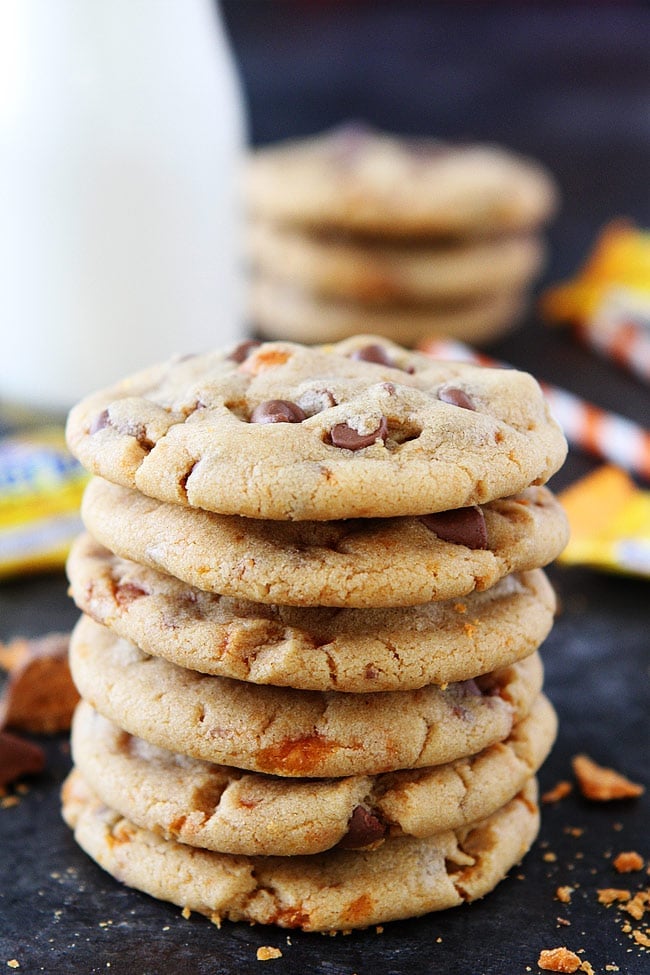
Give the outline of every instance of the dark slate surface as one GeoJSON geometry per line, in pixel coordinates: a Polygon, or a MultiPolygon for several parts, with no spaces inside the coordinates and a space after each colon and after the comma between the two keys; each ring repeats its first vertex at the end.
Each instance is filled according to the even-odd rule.
{"type": "MultiPolygon", "coordinates": [[[[249,99],[252,138],[256,143],[321,129],[346,117],[363,117],[393,130],[492,139],[537,155],[556,172],[566,201],[551,233],[553,252],[547,278],[569,275],[604,221],[625,213],[648,227],[649,89],[647,43],[650,15],[643,5],[489,5],[266,3],[231,1],[224,6],[249,99]]],[[[14,808],[0,809],[0,969],[15,957],[23,973],[110,973],[114,975],[239,975],[260,970],[256,947],[275,944],[284,953],[267,968],[282,975],[398,975],[433,971],[449,975],[518,975],[537,970],[539,949],[563,945],[580,950],[599,975],[611,964],[627,975],[643,975],[649,959],[622,930],[622,915],[597,903],[598,887],[647,885],[646,874],[617,875],[611,864],[612,854],[634,848],[648,859],[649,798],[596,806],[573,794],[556,806],[544,806],[541,836],[522,865],[481,903],[336,939],[225,923],[220,932],[201,917],[182,918],[178,909],[121,887],[78,850],[58,813],[58,790],[70,762],[64,737],[45,742],[49,764],[14,808]],[[570,905],[553,898],[558,884],[576,887],[570,905]]],[[[550,571],[563,608],[543,649],[547,691],[561,715],[560,737],[540,776],[543,790],[570,776],[570,757],[580,750],[648,785],[649,582],[556,566],[550,571]]],[[[647,388],[613,365],[599,361],[561,333],[545,331],[533,315],[522,329],[489,351],[647,425],[650,412],[647,388]]],[[[0,638],[68,628],[76,618],[62,574],[0,584],[0,638]]],[[[558,489],[594,466],[594,460],[573,450],[564,469],[551,483],[558,489]]]]}

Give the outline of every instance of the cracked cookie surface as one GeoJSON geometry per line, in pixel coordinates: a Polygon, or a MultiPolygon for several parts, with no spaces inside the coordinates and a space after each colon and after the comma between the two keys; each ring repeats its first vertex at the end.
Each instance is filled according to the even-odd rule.
{"type": "Polygon", "coordinates": [[[120,557],[163,571],[200,589],[257,602],[299,606],[402,607],[458,597],[475,590],[486,590],[507,574],[544,566],[561,552],[569,535],[566,518],[559,503],[546,487],[530,488],[513,497],[501,499],[464,511],[462,515],[446,514],[444,521],[461,518],[484,523],[484,538],[467,537],[467,527],[444,525],[438,517],[378,519],[353,519],[323,522],[274,522],[213,513],[158,501],[95,477],[87,487],[82,504],[82,518],[94,538],[120,557]]]}
{"type": "Polygon", "coordinates": [[[309,780],[280,778],[209,763],[161,749],[127,733],[82,702],[75,713],[72,732],[72,752],[75,765],[102,801],[139,826],[162,836],[205,849],[244,855],[310,855],[341,845],[347,849],[370,847],[402,833],[423,838],[448,829],[456,829],[487,817],[511,799],[537,771],[547,755],[555,737],[557,722],[551,703],[540,694],[527,717],[516,724],[508,738],[473,756],[444,765],[381,775],[309,780]]]}
{"type": "Polygon", "coordinates": [[[434,684],[417,690],[361,694],[306,691],[257,685],[188,670],[147,654],[87,617],[82,618],[71,635],[70,670],[81,696],[100,712],[128,732],[158,746],[204,760],[270,774],[293,777],[323,777],[368,774],[440,764],[478,752],[489,745],[507,738],[515,724],[528,714],[543,685],[543,670],[539,653],[473,680],[449,684],[444,690],[434,684]]]}
{"type": "Polygon", "coordinates": [[[374,336],[356,336],[335,345],[305,347],[292,342],[273,342],[190,357],[158,365],[84,399],[68,415],[67,436],[71,452],[93,473],[163,501],[252,518],[283,520],[325,520],[423,514],[478,504],[519,492],[534,483],[543,483],[562,465],[567,444],[535,380],[528,373],[435,361],[374,336]]]}
{"type": "Polygon", "coordinates": [[[86,533],[75,542],[67,563],[72,595],[81,611],[154,656],[160,656],[188,669],[252,682],[312,690],[333,690],[357,693],[408,689],[469,679],[527,656],[541,644],[552,626],[555,603],[553,590],[541,569],[507,576],[488,590],[457,599],[402,608],[368,609],[286,606],[258,603],[202,591],[169,575],[113,555],[86,533]]]}
{"type": "Polygon", "coordinates": [[[368,852],[338,850],[308,857],[245,857],[207,851],[164,839],[140,828],[103,804],[75,769],[63,786],[63,815],[81,847],[107,871],[123,883],[181,907],[207,915],[218,925],[223,919],[269,924],[309,931],[349,930],[453,907],[486,895],[526,853],[538,833],[539,819],[534,779],[520,794],[483,822],[458,830],[448,830],[430,838],[397,837],[368,852]]]}

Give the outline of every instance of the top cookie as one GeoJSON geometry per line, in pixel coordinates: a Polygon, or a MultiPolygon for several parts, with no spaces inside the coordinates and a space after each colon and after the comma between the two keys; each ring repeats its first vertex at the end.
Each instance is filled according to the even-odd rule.
{"type": "Polygon", "coordinates": [[[556,189],[550,176],[540,165],[493,145],[450,145],[434,139],[406,139],[374,131],[361,126],[344,126],[311,138],[284,142],[259,149],[250,156],[244,188],[252,214],[283,223],[394,237],[480,234],[531,228],[546,220],[556,208],[556,189]]]}
{"type": "Polygon", "coordinates": [[[224,513],[275,520],[322,520],[423,514],[487,502],[545,481],[562,465],[567,444],[535,380],[527,373],[437,361],[373,336],[357,336],[336,344],[309,347],[287,342],[271,342],[179,359],[150,368],[85,399],[71,411],[66,429],[72,453],[93,473],[157,499],[224,513]]]}

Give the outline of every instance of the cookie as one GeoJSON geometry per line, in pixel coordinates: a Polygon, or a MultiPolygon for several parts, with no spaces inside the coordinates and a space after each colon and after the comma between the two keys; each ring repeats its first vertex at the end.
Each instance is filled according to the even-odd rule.
{"type": "Polygon", "coordinates": [[[75,770],[63,786],[63,815],[80,846],[105,870],[126,885],[207,916],[218,925],[225,919],[315,931],[350,930],[460,905],[486,895],[526,853],[538,833],[539,821],[535,781],[497,812],[479,824],[427,838],[397,837],[368,852],[338,850],[308,857],[243,857],[203,850],[160,837],[138,827],[102,803],[75,770]]]}
{"type": "Polygon", "coordinates": [[[145,653],[84,616],[72,634],[70,654],[71,672],[82,698],[123,729],[158,746],[208,761],[281,776],[323,777],[368,774],[440,764],[475,753],[509,735],[514,724],[527,715],[542,687],[543,671],[538,653],[474,680],[449,684],[445,690],[433,684],[418,690],[362,695],[298,690],[259,685],[194,672],[145,653]]]}
{"type": "Polygon", "coordinates": [[[365,610],[269,605],[204,592],[161,572],[115,556],[85,534],[75,542],[68,561],[71,592],[80,610],[149,653],[190,669],[251,682],[313,690],[334,690],[359,693],[413,689],[432,683],[442,684],[468,679],[523,658],[538,648],[552,627],[555,604],[554,592],[541,570],[507,576],[485,592],[471,594],[462,602],[457,600],[400,608],[365,610]]]}
{"type": "Polygon", "coordinates": [[[528,373],[437,361],[372,336],[358,336],[333,346],[307,347],[283,341],[190,357],[156,366],[83,400],[70,413],[66,430],[70,449],[91,472],[160,500],[259,519],[316,520],[422,514],[483,503],[546,481],[563,463],[567,444],[535,380],[528,373]]]}
{"type": "Polygon", "coordinates": [[[540,165],[494,145],[454,145],[431,139],[406,139],[357,126],[344,126],[311,138],[292,140],[263,147],[250,155],[245,178],[245,194],[250,211],[256,217],[303,227],[330,228],[386,237],[456,235],[504,232],[531,228],[547,220],[556,208],[557,196],[553,180],[540,165]]]}
{"type": "Polygon", "coordinates": [[[75,766],[103,802],[137,825],[169,839],[215,851],[247,855],[311,855],[339,845],[347,849],[375,847],[390,836],[406,834],[424,838],[448,829],[458,829],[493,813],[520,791],[546,758],[555,737],[557,722],[551,703],[540,694],[527,717],[517,724],[506,741],[488,747],[477,755],[445,765],[381,775],[312,780],[279,778],[208,763],[162,749],[126,733],[82,702],[76,711],[72,734],[72,750],[75,766]]]}
{"type": "Polygon", "coordinates": [[[433,304],[398,304],[376,305],[315,294],[296,284],[257,274],[249,282],[249,319],[256,334],[268,340],[281,339],[304,343],[337,342],[361,332],[386,337],[407,346],[415,346],[428,337],[451,337],[461,341],[479,344],[495,339],[510,330],[523,316],[528,301],[521,291],[502,290],[453,302],[433,304]]]}
{"type": "Polygon", "coordinates": [[[202,590],[268,604],[359,607],[406,606],[449,599],[492,587],[502,576],[546,565],[561,551],[567,541],[567,523],[560,505],[547,488],[539,487],[475,508],[420,518],[352,519],[329,522],[270,522],[217,514],[156,501],[97,478],[89,484],[82,502],[82,518],[94,538],[120,557],[161,570],[202,590]]]}
{"type": "Polygon", "coordinates": [[[540,238],[532,234],[452,241],[389,241],[351,238],[345,235],[309,233],[289,226],[253,221],[247,233],[247,252],[252,268],[268,278],[292,282],[317,294],[372,305],[399,303],[429,303],[474,297],[505,291],[522,292],[543,266],[545,248],[540,238]]]}

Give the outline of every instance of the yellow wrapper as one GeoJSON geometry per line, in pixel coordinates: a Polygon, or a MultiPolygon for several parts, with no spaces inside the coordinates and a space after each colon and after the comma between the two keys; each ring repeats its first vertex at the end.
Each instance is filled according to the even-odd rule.
{"type": "Polygon", "coordinates": [[[0,577],[26,572],[42,571],[63,566],[72,541],[82,528],[79,513],[81,497],[89,476],[66,449],[63,430],[55,427],[0,439],[0,577]]]}
{"type": "Polygon", "coordinates": [[[650,578],[650,492],[639,489],[626,472],[613,465],[605,465],[575,483],[559,495],[568,517],[572,536],[558,561],[571,565],[582,564],[611,571],[650,578]]]}

